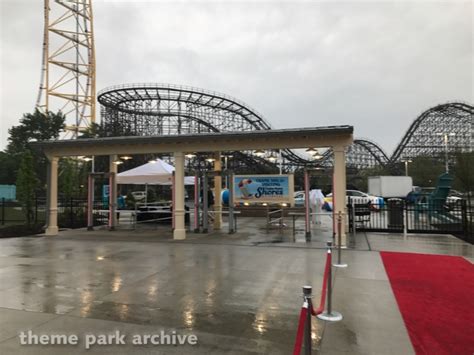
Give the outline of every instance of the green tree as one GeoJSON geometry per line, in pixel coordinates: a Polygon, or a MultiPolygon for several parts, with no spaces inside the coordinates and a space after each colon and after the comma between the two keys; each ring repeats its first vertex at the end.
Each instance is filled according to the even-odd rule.
{"type": "Polygon", "coordinates": [[[437,182],[438,177],[445,171],[444,165],[441,160],[435,157],[423,156],[414,157],[412,163],[408,164],[408,175],[412,176],[414,185],[424,187],[430,187],[434,186],[437,182]]]}
{"type": "Polygon", "coordinates": [[[89,125],[78,137],[78,139],[83,139],[94,138],[102,136],[105,136],[102,131],[101,126],[94,122],[89,125]]]}
{"type": "Polygon", "coordinates": [[[88,163],[72,158],[62,158],[59,162],[59,172],[58,181],[59,191],[61,192],[61,196],[67,199],[73,198],[86,197],[86,191],[85,187],[87,184],[87,179],[90,167],[88,163]]]}
{"type": "Polygon", "coordinates": [[[57,139],[64,128],[65,117],[61,112],[55,113],[51,112],[43,113],[37,109],[32,113],[24,114],[18,126],[14,126],[8,130],[9,134],[7,152],[11,154],[21,153],[30,148],[29,143],[36,140],[40,141],[44,140],[57,139]]]}
{"type": "Polygon", "coordinates": [[[458,152],[455,156],[456,160],[455,169],[455,186],[464,192],[468,211],[471,211],[467,215],[467,229],[466,234],[472,236],[474,226],[473,215],[473,209],[472,202],[474,190],[474,152],[468,152],[464,153],[458,152]]]}
{"type": "Polygon", "coordinates": [[[64,198],[69,199],[76,195],[77,189],[79,184],[78,173],[77,161],[73,161],[73,159],[69,158],[62,158],[59,163],[59,173],[58,182],[59,190],[62,194],[64,198]]]}
{"type": "Polygon", "coordinates": [[[469,208],[471,208],[471,200],[473,196],[474,188],[474,152],[470,152],[466,153],[456,153],[455,178],[455,183],[462,191],[466,193],[467,200],[469,208]]]}
{"type": "Polygon", "coordinates": [[[46,169],[47,163],[46,158],[41,152],[31,149],[30,142],[35,141],[57,139],[64,128],[65,117],[61,112],[55,113],[50,112],[44,113],[36,109],[33,113],[24,114],[20,122],[20,124],[9,129],[9,135],[7,148],[0,157],[0,163],[2,163],[2,168],[6,166],[8,173],[0,174],[0,183],[12,183],[12,181],[16,181],[22,155],[28,149],[33,157],[33,168],[37,176],[41,182],[42,189],[46,183],[46,169]]]}
{"type": "Polygon", "coordinates": [[[456,183],[464,192],[471,193],[474,191],[474,152],[469,152],[465,153],[456,153],[455,173],[456,183]]]}
{"type": "Polygon", "coordinates": [[[19,161],[15,156],[8,154],[4,152],[0,152],[0,184],[15,184],[16,180],[15,174],[11,172],[16,172],[19,167],[19,161]]]}
{"type": "Polygon", "coordinates": [[[25,216],[27,225],[31,225],[33,221],[34,217],[34,203],[35,193],[37,188],[38,182],[33,166],[33,156],[29,150],[25,150],[25,151],[22,155],[16,183],[17,189],[17,198],[21,204],[23,212],[25,216]]]}

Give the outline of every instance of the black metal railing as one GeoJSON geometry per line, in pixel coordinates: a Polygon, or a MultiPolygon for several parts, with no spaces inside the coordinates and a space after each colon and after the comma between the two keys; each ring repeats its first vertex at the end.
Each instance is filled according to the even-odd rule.
{"type": "Polygon", "coordinates": [[[473,242],[473,211],[468,210],[466,206],[466,201],[460,200],[453,203],[420,203],[410,204],[400,199],[392,199],[379,204],[365,203],[353,203],[349,202],[348,207],[349,222],[351,231],[355,227],[358,231],[389,232],[428,233],[436,234],[443,233],[453,234],[467,241],[473,242]]]}
{"type": "MultiPolygon", "coordinates": [[[[60,198],[58,201],[58,226],[61,228],[81,228],[87,226],[87,199],[81,198],[60,198]]],[[[0,226],[11,225],[22,225],[26,223],[26,216],[20,203],[16,201],[7,200],[3,198],[0,201],[0,226]]],[[[47,203],[45,198],[39,197],[34,200],[33,209],[33,224],[45,224],[47,219],[47,203]]],[[[94,215],[94,224],[107,224],[108,213],[96,212],[94,215]]],[[[94,210],[98,211],[109,208],[101,201],[94,201],[94,210]]]]}

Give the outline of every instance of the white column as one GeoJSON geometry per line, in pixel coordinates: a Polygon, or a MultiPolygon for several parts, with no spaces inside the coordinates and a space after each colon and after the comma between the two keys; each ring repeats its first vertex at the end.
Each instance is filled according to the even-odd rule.
{"type": "MultiPolygon", "coordinates": [[[[345,151],[345,147],[337,146],[333,147],[334,157],[334,173],[333,200],[334,216],[336,223],[340,211],[342,216],[341,241],[341,246],[347,246],[346,237],[346,172],[345,151]]],[[[336,234],[337,232],[337,224],[336,226],[336,234]]]]}
{"type": "Polygon", "coordinates": [[[117,223],[117,217],[116,213],[117,205],[117,192],[116,175],[118,171],[118,165],[114,163],[117,159],[117,155],[109,155],[109,172],[114,174],[109,177],[109,230],[115,230],[117,223]]]}
{"type": "Polygon", "coordinates": [[[174,152],[175,162],[175,192],[174,196],[175,198],[174,204],[175,222],[175,228],[173,234],[174,239],[186,239],[185,218],[185,214],[184,201],[185,197],[184,188],[184,152],[174,152]]]}
{"type": "Polygon", "coordinates": [[[48,225],[45,234],[53,236],[58,234],[58,224],[57,226],[58,216],[57,198],[58,190],[58,157],[53,157],[49,159],[49,210],[48,225]]]}
{"type": "Polygon", "coordinates": [[[214,227],[215,230],[221,229],[222,221],[222,203],[221,199],[222,187],[222,180],[221,173],[222,167],[221,160],[221,156],[220,152],[215,152],[214,170],[215,174],[214,181],[214,208],[215,212],[214,227]]]}

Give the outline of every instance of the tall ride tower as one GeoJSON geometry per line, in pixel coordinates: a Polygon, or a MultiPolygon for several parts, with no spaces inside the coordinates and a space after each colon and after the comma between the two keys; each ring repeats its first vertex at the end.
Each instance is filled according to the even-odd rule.
{"type": "Polygon", "coordinates": [[[79,132],[84,131],[90,124],[95,122],[95,97],[96,93],[95,58],[93,23],[92,0],[44,0],[44,34],[41,78],[36,107],[43,111],[61,111],[66,117],[66,135],[73,138],[77,137],[79,132]]]}

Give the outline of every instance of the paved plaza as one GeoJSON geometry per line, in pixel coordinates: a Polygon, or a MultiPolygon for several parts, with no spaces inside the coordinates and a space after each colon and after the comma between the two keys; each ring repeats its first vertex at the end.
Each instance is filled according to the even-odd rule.
{"type": "MultiPolygon", "coordinates": [[[[113,232],[76,230],[61,231],[59,236],[0,239],[0,354],[74,354],[78,353],[151,354],[287,354],[292,352],[302,300],[301,285],[311,284],[318,304],[326,254],[325,241],[331,237],[329,219],[314,229],[312,242],[304,243],[302,232],[298,231],[294,242],[291,227],[282,232],[277,229],[266,231],[263,219],[240,218],[238,234],[228,235],[224,230],[206,235],[190,233],[185,241],[173,241],[171,231],[165,227],[134,230],[126,229],[113,232]],[[30,329],[36,334],[76,334],[81,339],[86,334],[107,334],[118,330],[128,338],[136,334],[157,334],[161,331],[197,335],[199,344],[179,346],[96,345],[86,350],[81,340],[78,345],[20,345],[18,333],[30,329]]],[[[313,320],[313,349],[320,354],[411,354],[413,349],[379,254],[380,250],[407,251],[465,256],[470,262],[474,260],[473,246],[447,235],[413,235],[369,234],[359,233],[352,242],[352,248],[343,251],[343,258],[350,266],[346,269],[335,269],[334,308],[345,316],[343,321],[334,324],[313,320]]]]}

